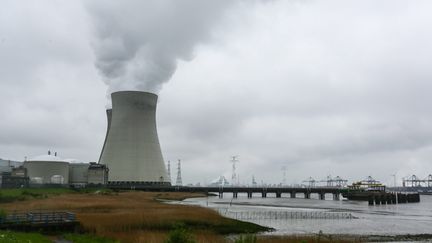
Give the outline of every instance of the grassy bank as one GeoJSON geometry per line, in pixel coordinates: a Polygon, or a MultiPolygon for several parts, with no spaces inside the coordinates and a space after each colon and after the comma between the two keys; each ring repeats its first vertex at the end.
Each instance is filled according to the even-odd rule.
{"type": "Polygon", "coordinates": [[[56,236],[51,236],[43,235],[39,233],[30,233],[18,232],[4,231],[0,231],[0,242],[5,243],[50,243],[54,240],[64,240],[71,241],[75,243],[115,243],[119,241],[117,241],[105,238],[92,235],[82,234],[67,234],[56,236]]]}
{"type": "Polygon", "coordinates": [[[57,196],[62,194],[77,193],[85,194],[89,193],[93,193],[108,194],[112,192],[110,189],[100,188],[90,188],[78,189],[64,188],[58,187],[60,188],[28,188],[0,189],[0,203],[5,203],[17,201],[21,201],[33,199],[40,199],[47,198],[51,196],[57,196]]]}
{"type": "Polygon", "coordinates": [[[46,198],[50,196],[63,194],[66,193],[73,193],[74,191],[70,189],[66,188],[21,188],[19,189],[1,189],[0,192],[0,203],[4,203],[18,201],[22,201],[30,199],[41,198],[46,198]]]}
{"type": "Polygon", "coordinates": [[[198,242],[225,242],[224,235],[231,234],[254,233],[270,229],[255,224],[224,218],[214,211],[209,209],[194,206],[165,204],[157,201],[161,199],[183,199],[188,197],[203,196],[202,194],[180,193],[127,192],[115,193],[67,193],[41,198],[36,197],[32,200],[16,201],[12,203],[1,203],[0,207],[9,212],[18,211],[41,210],[66,210],[76,213],[78,219],[81,223],[84,230],[95,235],[119,240],[123,242],[162,242],[166,239],[168,232],[173,230],[180,222],[191,231],[198,242]]]}

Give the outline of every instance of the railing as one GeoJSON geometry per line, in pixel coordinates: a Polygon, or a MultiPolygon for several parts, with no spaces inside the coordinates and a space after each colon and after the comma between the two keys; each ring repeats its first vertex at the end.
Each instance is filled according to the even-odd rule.
{"type": "Polygon", "coordinates": [[[245,211],[237,212],[222,208],[219,208],[215,210],[223,216],[240,220],[275,220],[298,219],[353,219],[355,218],[351,213],[341,212],[312,211],[245,211]]]}

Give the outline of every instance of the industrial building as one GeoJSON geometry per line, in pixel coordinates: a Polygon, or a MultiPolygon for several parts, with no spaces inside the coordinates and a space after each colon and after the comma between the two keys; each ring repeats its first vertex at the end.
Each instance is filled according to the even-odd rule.
{"type": "Polygon", "coordinates": [[[26,176],[16,175],[13,171],[11,172],[1,172],[0,175],[0,188],[19,188],[28,187],[29,185],[29,178],[26,176]]]}
{"type": "Polygon", "coordinates": [[[24,163],[17,161],[9,160],[5,160],[0,158],[0,173],[3,172],[11,172],[13,168],[21,166],[24,163]]]}
{"type": "Polygon", "coordinates": [[[171,180],[167,173],[162,154],[157,132],[156,119],[156,111],[158,96],[152,93],[136,91],[120,91],[111,94],[112,102],[112,109],[107,109],[107,132],[98,163],[76,163],[76,161],[63,159],[48,150],[47,154],[28,159],[22,163],[22,167],[8,165],[1,168],[7,173],[3,178],[9,178],[7,183],[11,185],[28,185],[32,186],[55,185],[82,187],[89,185],[103,185],[107,184],[132,186],[137,185],[171,185],[171,180]],[[28,178],[28,183],[24,183],[16,178],[28,178]],[[15,184],[11,182],[10,178],[17,180],[15,184]],[[19,172],[15,176],[13,171],[19,172]]]}
{"type": "Polygon", "coordinates": [[[70,184],[71,184],[78,187],[85,187],[88,182],[88,173],[90,164],[88,163],[70,163],[69,166],[69,180],[70,184]]]}
{"type": "Polygon", "coordinates": [[[89,185],[104,185],[108,183],[108,175],[109,175],[108,171],[109,171],[107,166],[102,164],[98,164],[94,162],[91,162],[89,168],[88,166],[87,183],[89,185]]]}
{"type": "Polygon", "coordinates": [[[111,94],[112,102],[112,109],[107,110],[108,123],[106,136],[99,161],[99,164],[107,165],[109,169],[108,183],[113,184],[155,184],[170,185],[170,179],[167,174],[161,151],[157,133],[156,120],[156,109],[158,96],[152,93],[136,91],[120,91],[111,94]]]}
{"type": "Polygon", "coordinates": [[[48,152],[49,154],[37,156],[23,162],[21,166],[10,166],[0,171],[0,187],[3,188],[32,187],[51,186],[77,187],[96,186],[105,185],[108,180],[108,173],[109,171],[106,165],[99,165],[94,162],[86,163],[78,163],[74,160],[61,158],[48,152]]]}

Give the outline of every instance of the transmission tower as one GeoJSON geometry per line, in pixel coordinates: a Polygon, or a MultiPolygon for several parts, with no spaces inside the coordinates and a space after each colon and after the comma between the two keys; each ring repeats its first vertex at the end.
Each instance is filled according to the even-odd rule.
{"type": "Polygon", "coordinates": [[[257,181],[256,183],[255,177],[256,176],[252,175],[252,186],[255,187],[257,186],[257,181]]]}
{"type": "Polygon", "coordinates": [[[181,186],[182,184],[181,168],[181,161],[182,160],[178,159],[177,175],[176,184],[177,186],[181,186]]]}
{"type": "Polygon", "coordinates": [[[282,185],[285,186],[286,184],[286,170],[287,170],[286,166],[283,166],[281,169],[283,173],[283,178],[282,185]]]}
{"type": "Polygon", "coordinates": [[[171,172],[170,161],[168,161],[167,168],[167,173],[170,183],[171,181],[171,172]]]}
{"type": "Polygon", "coordinates": [[[231,177],[232,186],[236,185],[237,183],[236,165],[236,163],[240,162],[239,161],[237,158],[239,156],[232,156],[231,160],[232,166],[232,179],[231,177]]]}

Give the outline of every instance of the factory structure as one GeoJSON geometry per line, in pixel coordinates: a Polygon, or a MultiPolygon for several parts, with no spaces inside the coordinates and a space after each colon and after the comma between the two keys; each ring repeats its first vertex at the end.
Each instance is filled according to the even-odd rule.
{"type": "Polygon", "coordinates": [[[55,153],[53,156],[49,150],[48,153],[44,155],[40,155],[30,159],[10,165],[0,165],[1,170],[0,177],[0,187],[5,188],[30,187],[53,186],[75,187],[98,186],[107,184],[108,174],[108,168],[104,165],[100,165],[94,162],[86,163],[78,163],[74,160],[70,159],[62,159],[55,153]]]}
{"type": "Polygon", "coordinates": [[[74,160],[61,158],[50,151],[46,154],[27,159],[23,162],[0,161],[0,187],[29,187],[59,185],[63,186],[84,187],[91,185],[118,185],[123,186],[146,185],[171,185],[171,180],[167,172],[163,158],[157,132],[156,121],[156,109],[158,96],[152,93],[136,91],[120,91],[111,94],[112,102],[112,109],[107,109],[107,131],[98,162],[78,163],[74,160]]]}

